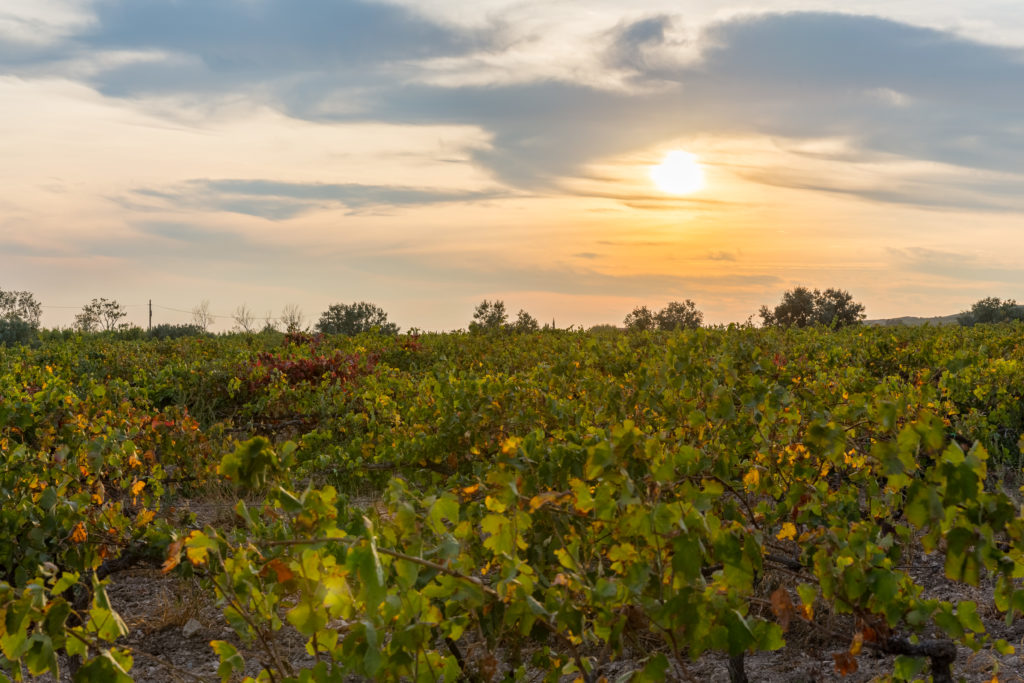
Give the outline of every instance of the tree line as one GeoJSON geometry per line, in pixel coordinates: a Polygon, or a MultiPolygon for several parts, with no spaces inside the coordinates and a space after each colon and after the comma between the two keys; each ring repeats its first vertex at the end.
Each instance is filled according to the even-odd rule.
{"type": "MultiPolygon", "coordinates": [[[[400,329],[380,306],[364,301],[331,304],[315,322],[308,325],[301,309],[295,304],[287,304],[278,316],[258,316],[244,303],[231,314],[235,332],[249,333],[275,331],[352,335],[372,331],[388,335],[398,334],[400,329]]],[[[847,291],[834,288],[822,290],[799,286],[785,292],[777,305],[761,307],[758,312],[762,326],[783,328],[819,326],[835,329],[862,323],[865,317],[864,307],[847,291]]],[[[156,338],[166,338],[206,334],[216,317],[210,312],[209,301],[203,301],[191,310],[192,322],[184,324],[158,324],[145,331],[126,322],[127,312],[118,301],[104,298],[94,298],[75,316],[73,330],[81,333],[116,332],[156,338]]],[[[0,344],[24,343],[34,339],[40,330],[42,307],[30,291],[0,291],[0,344]]],[[[704,317],[693,300],[671,301],[662,309],[655,311],[646,306],[637,306],[622,320],[625,329],[637,331],[694,329],[703,325],[704,317]]],[[[511,321],[504,301],[485,299],[475,307],[468,329],[471,333],[508,332],[528,333],[555,328],[554,322],[542,326],[534,316],[521,308],[511,321]]],[[[957,321],[963,326],[1024,320],[1024,307],[1013,300],[988,297],[978,301],[958,316],[957,321]]]]}

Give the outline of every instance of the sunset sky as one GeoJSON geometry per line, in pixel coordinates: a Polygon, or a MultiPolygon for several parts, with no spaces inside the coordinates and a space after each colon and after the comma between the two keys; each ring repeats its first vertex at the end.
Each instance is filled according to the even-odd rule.
{"type": "Polygon", "coordinates": [[[153,299],[155,322],[188,322],[190,308],[207,299],[214,314],[229,315],[242,303],[262,317],[294,302],[313,320],[331,303],[365,300],[381,305],[401,328],[464,329],[480,299],[503,299],[512,314],[521,308],[560,327],[620,322],[633,307],[691,298],[711,323],[742,321],[795,285],[847,288],[873,318],[957,313],[984,296],[1024,298],[1024,6],[1014,0],[882,1],[480,0],[2,0],[0,15],[0,289],[31,290],[44,305],[44,326],[68,326],[78,308],[96,296],[126,304],[131,323],[146,325],[146,301],[153,299]],[[676,195],[654,183],[651,170],[672,154],[698,162],[703,185],[676,195]]]}

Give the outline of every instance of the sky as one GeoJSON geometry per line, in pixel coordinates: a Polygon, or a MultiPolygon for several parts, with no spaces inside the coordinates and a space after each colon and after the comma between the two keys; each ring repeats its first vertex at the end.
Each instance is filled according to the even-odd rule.
{"type": "Polygon", "coordinates": [[[124,304],[130,322],[145,326],[151,300],[154,323],[189,323],[191,309],[206,300],[224,331],[241,305],[262,319],[298,304],[310,324],[333,303],[374,302],[404,329],[466,329],[478,301],[497,299],[560,327],[619,323],[635,307],[691,298],[710,323],[742,322],[795,286],[845,288],[876,318],[956,314],[984,296],[1024,299],[1024,8],[1017,0],[898,1],[541,0],[3,0],[0,17],[0,290],[31,290],[43,305],[45,327],[69,326],[81,306],[100,296],[124,304]],[[650,172],[675,151],[694,155],[704,179],[698,190],[678,195],[656,186],[650,172]]]}

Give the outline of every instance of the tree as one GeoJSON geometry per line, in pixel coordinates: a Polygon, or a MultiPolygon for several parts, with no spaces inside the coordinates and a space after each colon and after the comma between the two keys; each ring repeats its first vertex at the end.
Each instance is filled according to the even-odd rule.
{"type": "Polygon", "coordinates": [[[255,328],[256,320],[253,313],[246,304],[241,304],[232,315],[236,325],[236,328],[246,333],[251,333],[255,328]]]}
{"type": "Polygon", "coordinates": [[[297,304],[287,304],[283,307],[280,319],[285,328],[285,332],[294,333],[303,331],[304,314],[297,304]]]}
{"type": "Polygon", "coordinates": [[[762,306],[759,312],[765,326],[794,327],[805,327],[813,324],[815,319],[815,292],[805,287],[799,286],[794,289],[785,292],[781,301],[774,309],[769,310],[767,306],[762,306]]]}
{"type": "Polygon", "coordinates": [[[1018,305],[1015,299],[1008,299],[1004,301],[996,297],[987,297],[974,303],[969,311],[962,312],[958,318],[958,322],[964,326],[971,326],[981,323],[994,323],[1018,320],[1024,320],[1024,307],[1018,305]]]}
{"type": "Polygon", "coordinates": [[[539,324],[536,318],[524,310],[521,309],[518,313],[515,322],[510,326],[514,331],[522,333],[535,332],[539,330],[539,324]]]}
{"type": "Polygon", "coordinates": [[[829,288],[818,296],[815,303],[816,319],[817,323],[833,328],[837,328],[858,324],[865,318],[864,305],[854,301],[852,295],[845,291],[833,288],[829,288]]]}
{"type": "Polygon", "coordinates": [[[627,329],[642,331],[654,329],[656,322],[655,316],[647,306],[638,306],[624,318],[624,324],[627,329]]]}
{"type": "Polygon", "coordinates": [[[854,301],[851,295],[846,291],[832,288],[822,291],[799,286],[784,293],[782,300],[773,310],[763,305],[759,312],[764,326],[792,327],[805,327],[815,325],[821,325],[837,328],[860,323],[865,317],[863,305],[854,301]]]}
{"type": "Polygon", "coordinates": [[[473,320],[470,324],[470,331],[485,331],[501,329],[506,326],[507,320],[507,314],[504,302],[501,300],[496,300],[492,302],[485,299],[476,307],[473,316],[473,320]]]}
{"type": "Polygon", "coordinates": [[[272,314],[272,311],[268,310],[264,319],[264,323],[260,333],[269,333],[276,332],[277,330],[275,319],[272,314]]]}
{"type": "Polygon", "coordinates": [[[701,326],[703,319],[703,313],[696,308],[695,302],[687,298],[684,302],[671,302],[654,317],[659,329],[669,331],[680,329],[693,329],[701,326]]]}
{"type": "Polygon", "coordinates": [[[8,291],[0,290],[0,318],[11,321],[16,320],[20,321],[35,329],[39,328],[41,316],[41,306],[32,293],[27,291],[8,291]]]}
{"type": "Polygon", "coordinates": [[[209,300],[204,300],[199,304],[192,308],[191,312],[193,317],[193,323],[205,332],[213,322],[213,316],[210,310],[210,305],[209,300]]]}
{"type": "Polygon", "coordinates": [[[81,312],[75,316],[75,327],[84,332],[92,332],[98,330],[110,331],[128,326],[127,323],[118,323],[128,314],[116,300],[109,300],[105,298],[93,299],[93,300],[82,308],[81,312]]]}
{"type": "Polygon", "coordinates": [[[0,290],[0,343],[5,345],[31,342],[36,335],[40,326],[41,306],[32,293],[25,291],[8,291],[0,290]]]}
{"type": "Polygon", "coordinates": [[[368,302],[356,302],[351,304],[333,304],[322,314],[316,325],[317,332],[328,334],[334,334],[353,335],[377,329],[382,334],[394,335],[398,333],[399,327],[393,323],[388,322],[386,311],[368,302]]]}
{"type": "Polygon", "coordinates": [[[153,339],[174,339],[184,337],[202,336],[206,333],[202,328],[194,324],[177,324],[163,323],[155,325],[147,332],[147,336],[153,339]]]}
{"type": "Polygon", "coordinates": [[[0,318],[0,345],[8,346],[16,344],[27,344],[33,341],[37,334],[38,329],[17,316],[0,318]]]}

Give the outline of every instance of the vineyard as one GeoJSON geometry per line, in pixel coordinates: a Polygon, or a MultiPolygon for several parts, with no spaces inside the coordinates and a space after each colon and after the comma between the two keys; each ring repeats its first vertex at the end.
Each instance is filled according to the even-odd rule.
{"type": "Polygon", "coordinates": [[[968,328],[704,329],[674,333],[546,331],[534,333],[329,336],[266,334],[135,342],[101,334],[47,339],[35,347],[0,347],[0,678],[18,680],[50,672],[59,681],[132,681],[141,663],[166,668],[167,680],[347,681],[658,680],[761,680],[765,652],[797,660],[810,650],[827,656],[826,679],[1011,680],[1024,627],[1024,517],[1020,494],[1024,417],[1024,327],[1017,324],[968,328]],[[223,618],[224,633],[207,644],[218,663],[208,671],[185,669],[127,642],[132,615],[117,612],[108,590],[121,572],[139,568],[195,586],[223,618]],[[229,500],[228,514],[204,521],[189,506],[202,500],[229,500]]]}

